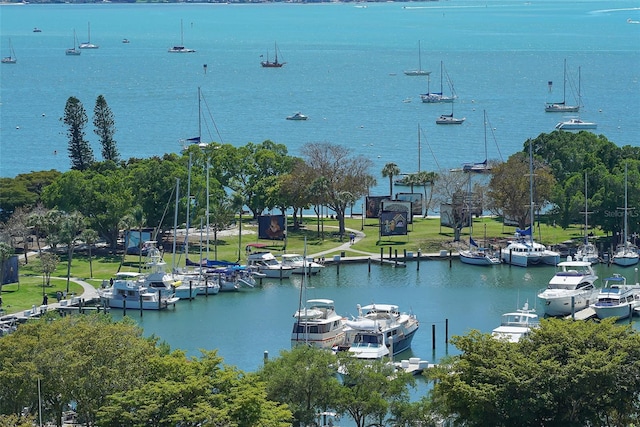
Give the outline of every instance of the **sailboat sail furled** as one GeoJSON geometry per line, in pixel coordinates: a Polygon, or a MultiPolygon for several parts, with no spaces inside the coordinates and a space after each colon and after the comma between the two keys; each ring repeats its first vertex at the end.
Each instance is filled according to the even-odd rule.
{"type": "Polygon", "coordinates": [[[285,63],[286,62],[279,62],[278,57],[278,49],[277,44],[274,44],[275,57],[274,61],[269,61],[268,52],[267,53],[267,58],[265,61],[261,61],[261,66],[265,68],[278,68],[282,67],[285,63]]]}
{"type": "Polygon", "coordinates": [[[404,74],[408,76],[426,76],[430,75],[430,71],[423,70],[421,64],[421,50],[420,41],[418,41],[418,69],[404,71],[404,74]]]}
{"type": "Polygon", "coordinates": [[[449,77],[444,68],[443,62],[441,60],[440,85],[440,92],[430,92],[430,79],[428,79],[428,89],[426,93],[420,95],[422,102],[427,103],[449,103],[454,101],[457,97],[453,89],[453,85],[449,77]],[[451,96],[444,95],[443,90],[443,83],[445,74],[446,75],[448,84],[451,90],[451,96]]]}
{"type": "Polygon", "coordinates": [[[196,52],[194,49],[188,48],[184,46],[183,27],[183,22],[181,19],[181,44],[179,45],[174,46],[168,49],[169,54],[170,53],[192,53],[196,52]]]}
{"type": "Polygon", "coordinates": [[[91,42],[91,36],[90,23],[88,23],[88,41],[80,44],[79,47],[81,49],[97,49],[100,47],[99,46],[92,43],[91,42]]]}
{"type": "Polygon", "coordinates": [[[76,48],[77,44],[77,38],[75,30],[74,31],[74,44],[73,48],[66,49],[65,54],[68,56],[77,56],[81,54],[81,52],[80,50],[76,48]]]}
{"type": "Polygon", "coordinates": [[[564,113],[569,112],[578,112],[580,108],[580,77],[578,84],[578,103],[573,105],[567,104],[566,99],[567,70],[566,67],[566,58],[564,64],[563,87],[563,98],[561,102],[547,103],[545,107],[545,112],[560,112],[564,113]]]}
{"type": "Polygon", "coordinates": [[[14,64],[18,63],[13,48],[11,41],[11,39],[9,39],[9,56],[3,57],[1,61],[3,63],[14,64]]]}

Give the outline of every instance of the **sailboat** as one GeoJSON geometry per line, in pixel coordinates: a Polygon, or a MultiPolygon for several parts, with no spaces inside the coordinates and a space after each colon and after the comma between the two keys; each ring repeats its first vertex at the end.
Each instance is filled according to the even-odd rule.
{"type": "MultiPolygon", "coordinates": [[[[570,112],[578,112],[580,108],[580,104],[574,105],[568,105],[566,102],[566,89],[567,77],[566,60],[565,58],[564,65],[563,90],[563,99],[561,102],[547,103],[545,107],[545,112],[563,112],[561,113],[570,112]]],[[[578,98],[580,101],[580,79],[579,77],[578,91],[579,95],[578,98]]]]}
{"type": "Polygon", "coordinates": [[[274,43],[275,56],[275,60],[273,61],[269,61],[268,52],[267,50],[267,58],[265,61],[261,61],[261,66],[265,68],[278,68],[282,67],[285,63],[286,62],[279,62],[278,59],[278,51],[277,44],[274,43]]]}
{"type": "Polygon", "coordinates": [[[421,65],[421,52],[420,41],[418,41],[418,48],[419,66],[417,70],[408,70],[404,71],[404,74],[408,76],[426,76],[430,75],[431,71],[422,70],[421,65]]]}
{"type": "Polygon", "coordinates": [[[451,82],[447,74],[447,80],[449,85],[452,89],[452,96],[447,96],[443,94],[443,81],[445,73],[443,62],[441,60],[440,85],[440,92],[430,92],[430,76],[428,79],[428,88],[427,93],[420,95],[422,102],[427,103],[446,103],[453,102],[457,96],[453,92],[453,90],[451,82]]]}
{"type": "Polygon", "coordinates": [[[501,250],[501,257],[504,263],[525,267],[539,264],[556,265],[560,262],[560,257],[559,253],[549,250],[542,244],[533,241],[534,215],[533,186],[534,174],[533,164],[532,143],[529,141],[529,158],[530,210],[530,226],[524,230],[516,229],[516,234],[514,239],[509,242],[505,249],[501,250]]]}
{"type": "Polygon", "coordinates": [[[588,213],[587,179],[587,174],[585,171],[585,218],[584,239],[584,243],[580,245],[576,253],[576,260],[582,261],[586,261],[592,263],[599,263],[599,258],[598,250],[593,243],[589,242],[588,235],[588,213]]]}
{"type": "Polygon", "coordinates": [[[440,117],[436,119],[436,124],[461,124],[467,119],[465,118],[458,118],[454,117],[453,110],[453,105],[454,103],[452,102],[451,114],[443,114],[439,116],[440,117]]]}
{"type": "Polygon", "coordinates": [[[202,96],[200,87],[198,87],[198,136],[196,137],[184,139],[181,140],[182,148],[181,152],[183,153],[187,151],[189,146],[196,144],[200,149],[204,149],[208,144],[201,141],[201,116],[202,118],[201,106],[202,96]]]}
{"type": "Polygon", "coordinates": [[[100,46],[91,43],[90,23],[88,23],[88,41],[80,44],[79,47],[81,49],[98,49],[99,47],[100,46]]]}
{"type": "Polygon", "coordinates": [[[480,173],[491,172],[492,167],[488,164],[487,143],[487,121],[486,109],[484,112],[484,144],[485,158],[483,162],[473,163],[467,163],[463,164],[462,169],[463,172],[473,172],[480,173]]]}
{"type": "Polygon", "coordinates": [[[617,246],[616,252],[613,256],[613,263],[622,266],[629,266],[638,264],[639,258],[637,247],[628,240],[628,177],[627,164],[625,164],[625,205],[623,209],[624,211],[624,242],[617,246]]]}
{"type": "Polygon", "coordinates": [[[76,48],[77,44],[77,38],[76,33],[74,28],[74,44],[73,48],[66,49],[65,54],[68,56],[77,56],[81,54],[81,52],[80,50],[76,48]]]}
{"type": "Polygon", "coordinates": [[[11,41],[11,39],[9,39],[9,56],[3,57],[1,61],[2,63],[15,64],[17,61],[13,47],[11,41]]]}
{"type": "MultiPolygon", "coordinates": [[[[556,124],[555,128],[559,130],[588,130],[597,129],[597,123],[593,122],[584,121],[578,116],[576,117],[570,117],[566,120],[560,122],[556,124]]],[[[581,95],[579,89],[578,100],[578,106],[575,111],[578,111],[578,108],[581,103],[581,95]]],[[[563,110],[566,111],[574,111],[572,110],[563,110]]],[[[579,77],[580,75],[580,67],[579,69],[579,77]]]]}
{"type": "Polygon", "coordinates": [[[183,35],[183,22],[181,19],[181,44],[179,45],[174,46],[168,49],[169,54],[170,53],[191,53],[196,52],[194,49],[188,48],[184,46],[183,35]]]}

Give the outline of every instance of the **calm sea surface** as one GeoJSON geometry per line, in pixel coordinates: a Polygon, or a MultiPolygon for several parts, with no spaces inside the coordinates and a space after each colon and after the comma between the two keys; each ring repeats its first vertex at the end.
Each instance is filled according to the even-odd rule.
{"type": "Polygon", "coordinates": [[[598,122],[597,132],[619,145],[640,145],[640,25],[628,24],[627,19],[640,20],[640,8],[636,0],[608,1],[457,1],[355,4],[275,4],[241,5],[182,4],[0,5],[1,23],[0,52],[8,56],[10,39],[19,62],[15,65],[1,64],[0,177],[49,168],[68,170],[67,139],[60,119],[68,96],[80,98],[91,119],[85,133],[100,156],[91,120],[96,97],[102,93],[116,116],[116,138],[123,158],[142,157],[180,151],[179,139],[198,136],[197,87],[201,87],[205,101],[202,139],[241,145],[269,140],[288,145],[290,154],[299,155],[303,143],[326,142],[345,145],[375,162],[371,173],[379,178],[381,193],[386,186],[379,173],[386,162],[396,162],[404,173],[417,170],[417,127],[423,127],[421,170],[446,169],[485,159],[483,110],[489,118],[488,158],[503,159],[522,148],[524,140],[552,130],[563,115],[543,112],[544,102],[561,100],[564,59],[575,84],[581,67],[582,119],[598,122]],[[418,95],[427,91],[427,78],[405,76],[402,71],[418,67],[418,41],[422,47],[422,68],[432,70],[431,89],[439,87],[441,60],[459,97],[454,113],[468,119],[460,126],[435,125],[435,117],[450,112],[450,105],[423,104],[418,95]],[[83,50],[80,57],[65,56],[65,49],[73,46],[74,28],[80,43],[86,41],[90,21],[92,42],[101,46],[96,50],[83,50]],[[262,69],[259,64],[261,56],[273,58],[275,42],[286,65],[280,69],[262,69]],[[169,54],[166,49],[180,42],[182,19],[185,46],[198,50],[192,54],[169,54]],[[299,110],[311,118],[305,122],[286,121],[285,117],[299,110]]]}

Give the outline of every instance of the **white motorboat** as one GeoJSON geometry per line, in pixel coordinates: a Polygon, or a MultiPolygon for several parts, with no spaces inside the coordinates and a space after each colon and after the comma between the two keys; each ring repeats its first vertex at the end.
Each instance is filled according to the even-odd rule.
{"type": "Polygon", "coordinates": [[[289,278],[293,272],[294,268],[290,266],[286,266],[279,262],[271,252],[253,252],[248,255],[247,262],[248,267],[255,270],[269,278],[289,278]]]}
{"type": "Polygon", "coordinates": [[[625,196],[624,217],[624,232],[623,243],[618,246],[612,260],[614,264],[622,266],[629,266],[638,264],[639,260],[638,248],[628,240],[628,234],[628,185],[627,181],[628,177],[627,165],[625,163],[625,196]]]}
{"type": "Polygon", "coordinates": [[[167,272],[167,264],[163,259],[159,249],[157,247],[155,241],[148,241],[144,243],[143,250],[147,250],[147,259],[145,271],[143,276],[144,284],[149,290],[159,292],[164,296],[166,296],[174,294],[181,299],[192,299],[196,297],[198,293],[199,281],[196,281],[195,277],[191,277],[187,280],[181,275],[174,275],[167,272]]]}
{"type": "Polygon", "coordinates": [[[597,129],[597,123],[584,121],[579,118],[569,118],[568,120],[560,122],[556,124],[555,128],[561,130],[584,130],[597,129]]]}
{"type": "Polygon", "coordinates": [[[308,119],[308,116],[305,115],[300,112],[297,112],[290,116],[287,116],[286,119],[288,120],[299,121],[303,121],[308,119]]]}
{"type": "Polygon", "coordinates": [[[532,237],[531,226],[524,230],[517,230],[515,236],[501,252],[502,261],[508,264],[525,267],[529,266],[542,264],[551,265],[557,265],[560,259],[559,253],[547,249],[545,245],[535,242],[532,237]]]}
{"type": "Polygon", "coordinates": [[[348,346],[348,351],[358,358],[365,359],[381,359],[386,356],[395,355],[409,349],[414,336],[419,327],[419,323],[415,315],[400,312],[397,305],[389,304],[372,304],[364,307],[358,306],[358,317],[347,321],[345,346],[348,346]]]}
{"type": "Polygon", "coordinates": [[[336,313],[335,308],[334,301],[329,299],[311,299],[306,301],[306,305],[298,310],[293,314],[295,319],[291,337],[291,343],[292,347],[299,344],[304,344],[320,348],[331,349],[344,343],[345,337],[345,322],[344,318],[336,313]]]}
{"type": "Polygon", "coordinates": [[[510,342],[518,342],[524,337],[530,334],[532,329],[538,327],[539,325],[538,315],[535,313],[535,309],[530,309],[527,302],[523,307],[515,312],[504,313],[501,317],[501,325],[492,331],[492,336],[498,339],[505,339],[510,342]]]}
{"type": "Polygon", "coordinates": [[[177,302],[179,298],[172,294],[166,294],[148,288],[141,273],[127,272],[118,272],[114,278],[113,285],[108,288],[99,290],[99,294],[102,302],[112,308],[119,308],[155,310],[159,310],[164,309],[177,302]]]}
{"type": "Polygon", "coordinates": [[[586,261],[575,261],[570,259],[558,264],[560,268],[551,279],[547,287],[539,292],[538,296],[544,309],[544,314],[550,316],[565,316],[583,309],[587,307],[595,302],[599,291],[596,287],[595,281],[599,278],[594,271],[590,262],[586,261]]]}
{"type": "Polygon", "coordinates": [[[306,261],[303,255],[297,254],[282,254],[281,257],[283,266],[289,266],[293,268],[292,274],[309,274],[314,275],[320,272],[320,270],[325,267],[323,265],[308,259],[306,261]]]}
{"type": "Polygon", "coordinates": [[[619,320],[627,318],[633,315],[633,310],[640,306],[640,284],[631,285],[627,285],[624,277],[616,273],[614,276],[605,279],[605,284],[598,294],[597,301],[591,306],[599,319],[614,317],[619,320]]]}
{"type": "Polygon", "coordinates": [[[459,250],[460,261],[466,264],[477,265],[493,265],[500,264],[501,262],[500,258],[496,256],[487,249],[485,248],[480,248],[474,240],[470,236],[469,243],[469,250],[459,250]]]}

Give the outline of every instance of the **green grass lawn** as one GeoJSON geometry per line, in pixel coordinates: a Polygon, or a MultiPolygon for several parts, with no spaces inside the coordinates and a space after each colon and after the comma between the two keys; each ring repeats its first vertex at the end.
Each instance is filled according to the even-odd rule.
{"type": "MultiPolygon", "coordinates": [[[[242,223],[243,232],[252,232],[252,234],[235,235],[218,237],[217,242],[210,234],[209,259],[246,262],[245,246],[249,243],[261,243],[269,245],[265,248],[277,255],[284,252],[313,254],[334,249],[324,256],[329,259],[343,251],[337,247],[349,241],[348,231],[342,240],[337,234],[337,220],[322,219],[320,228],[315,218],[305,217],[303,227],[298,230],[288,227],[286,246],[284,241],[258,240],[257,227],[248,221],[242,223]]],[[[405,250],[409,252],[437,253],[441,250],[456,250],[460,244],[468,243],[470,230],[464,228],[460,243],[453,243],[453,230],[440,227],[439,218],[417,218],[408,226],[409,232],[406,236],[399,236],[379,238],[377,220],[358,218],[346,219],[346,228],[365,233],[365,237],[349,248],[378,255],[381,251],[386,255],[391,251],[402,255],[405,250]]],[[[103,280],[108,280],[118,271],[144,271],[145,256],[129,255],[123,259],[121,254],[110,254],[104,250],[92,255],[90,263],[87,251],[78,251],[72,256],[71,277],[77,277],[99,287],[103,280]]],[[[3,308],[8,312],[19,312],[42,303],[43,289],[39,260],[37,256],[31,257],[26,265],[21,255],[20,283],[4,285],[2,289],[3,308]]],[[[504,241],[512,236],[516,228],[503,226],[499,219],[489,218],[475,218],[473,225],[473,239],[483,244],[485,235],[490,243],[504,247],[504,241]]],[[[581,225],[563,229],[542,224],[536,232],[535,239],[548,245],[581,238],[583,230],[581,225]]],[[[50,301],[55,301],[56,291],[65,291],[67,284],[67,258],[65,253],[60,253],[60,262],[52,275],[51,286],[44,287],[50,301]]],[[[190,236],[189,257],[194,261],[206,256],[206,243],[200,246],[200,235],[190,236]]],[[[174,260],[171,254],[172,241],[165,244],[164,258],[170,269],[174,264],[174,260]]],[[[179,252],[175,260],[175,265],[180,267],[185,265],[185,255],[179,252]]],[[[79,294],[83,288],[70,281],[69,292],[79,294]]],[[[361,253],[347,249],[345,256],[361,256],[361,253]]]]}

